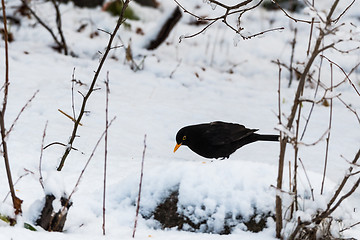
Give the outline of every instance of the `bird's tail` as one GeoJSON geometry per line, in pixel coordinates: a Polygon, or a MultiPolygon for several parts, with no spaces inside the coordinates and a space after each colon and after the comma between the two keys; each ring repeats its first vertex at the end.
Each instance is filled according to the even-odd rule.
{"type": "Polygon", "coordinates": [[[260,141],[279,141],[280,137],[279,135],[274,135],[260,134],[256,134],[257,136],[257,140],[260,141]]]}

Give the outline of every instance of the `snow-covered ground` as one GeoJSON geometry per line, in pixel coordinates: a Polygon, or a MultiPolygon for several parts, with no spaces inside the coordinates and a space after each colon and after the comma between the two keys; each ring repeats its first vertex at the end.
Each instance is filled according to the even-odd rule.
{"type": "MultiPolygon", "coordinates": [[[[179,36],[196,33],[204,26],[188,25],[193,18],[185,14],[163,45],[154,51],[146,51],[143,46],[154,35],[159,23],[177,5],[172,1],[162,1],[159,9],[144,8],[132,2],[131,6],[139,12],[140,21],[129,21],[130,29],[122,27],[114,45],[131,44],[135,60],[140,63],[145,55],[144,70],[133,72],[125,61],[125,48],[115,48],[107,60],[97,83],[98,90],[93,93],[87,105],[88,112],[83,119],[74,146],[81,151],[72,151],[61,172],[55,171],[65,147],[54,145],[43,151],[42,172],[45,182],[45,191],[60,197],[64,190],[69,195],[105,127],[105,83],[108,74],[110,84],[109,118],[117,117],[109,129],[108,150],[106,224],[106,239],[130,239],[135,217],[134,201],[137,197],[144,138],[147,134],[143,185],[140,210],[144,213],[151,211],[175,188],[179,189],[179,204],[193,207],[189,210],[195,219],[211,215],[210,226],[220,231],[226,214],[250,216],[254,207],[265,212],[274,210],[276,180],[279,144],[258,142],[242,148],[223,161],[204,159],[182,146],[174,155],[175,135],[180,128],[187,125],[218,120],[241,123],[250,128],[260,128],[259,133],[277,133],[278,90],[278,66],[270,61],[278,59],[289,64],[294,27],[298,28],[295,61],[305,62],[310,28],[308,24],[291,22],[281,11],[268,12],[260,8],[242,17],[244,32],[251,34],[278,27],[285,27],[283,31],[273,31],[249,40],[241,40],[228,28],[219,22],[202,34],[190,39],[184,39],[179,43],[179,36]],[[145,35],[136,34],[136,28],[141,28],[145,35]]],[[[23,228],[21,222],[33,223],[39,213],[44,196],[39,180],[39,164],[42,135],[47,121],[45,144],[56,142],[67,143],[73,126],[71,121],[57,110],[72,114],[72,75],[86,85],[74,85],[75,111],[79,112],[82,96],[77,92],[86,93],[95,71],[108,40],[109,35],[97,29],[112,31],[117,19],[98,9],[80,9],[69,4],[61,6],[64,35],[70,48],[78,57],[63,56],[52,49],[53,41],[48,32],[33,19],[21,18],[21,26],[10,25],[15,41],[10,44],[10,81],[6,125],[8,129],[26,101],[39,89],[38,94],[21,116],[8,138],[9,157],[14,181],[21,177],[16,186],[16,193],[23,201],[23,214],[14,228],[1,223],[0,239],[100,239],[102,235],[102,207],[104,143],[99,146],[72,198],[73,205],[70,209],[64,233],[47,233],[39,227],[36,233],[23,228]],[[82,24],[88,24],[82,32],[76,32],[82,24]],[[97,31],[100,35],[90,38],[90,34],[97,31]]],[[[328,167],[324,195],[319,195],[320,191],[326,144],[324,139],[314,146],[301,146],[299,154],[314,189],[315,201],[309,199],[310,188],[301,166],[299,172],[299,193],[302,197],[303,217],[313,214],[320,208],[324,209],[329,198],[349,167],[345,159],[352,160],[360,145],[360,125],[354,115],[339,100],[334,100],[328,167]]],[[[246,232],[241,224],[229,235],[224,235],[157,229],[154,220],[146,220],[140,217],[136,235],[136,239],[275,239],[275,222],[269,218],[268,228],[259,233],[246,232]]],[[[303,141],[307,143],[316,142],[328,128],[329,108],[317,104],[303,141]]],[[[343,228],[359,221],[359,190],[333,215],[343,220],[343,228]]],[[[359,6],[355,4],[342,18],[345,28],[333,40],[339,36],[348,37],[351,29],[355,39],[359,40],[359,6]]],[[[288,72],[282,69],[281,106],[284,115],[289,115],[297,82],[288,88],[288,72]]],[[[348,73],[360,60],[359,51],[343,54],[329,50],[325,55],[340,65],[348,73]]],[[[199,15],[212,15],[221,12],[219,6],[215,9],[202,1],[183,0],[180,4],[199,15]]],[[[359,97],[347,82],[336,90],[345,102],[359,112],[360,108],[359,97]]],[[[54,11],[50,4],[34,2],[36,11],[55,29],[54,11]]],[[[4,199],[8,191],[4,164],[0,164],[2,175],[0,194],[4,199]]],[[[9,196],[0,206],[0,214],[11,214],[11,200],[9,196]]],[[[330,83],[329,63],[323,60],[322,79],[326,84],[330,83]]],[[[343,236],[360,238],[359,226],[343,232],[343,236]]],[[[338,83],[344,79],[344,75],[334,66],[334,82],[338,83]]],[[[358,40],[341,45],[344,50],[360,46],[358,40]]],[[[357,69],[350,77],[358,89],[360,76],[357,69]]],[[[285,162],[294,161],[293,150],[289,145],[285,162]]],[[[318,10],[328,9],[328,1],[319,1],[318,10]]],[[[305,10],[296,17],[310,19],[309,10],[305,10]]],[[[288,163],[284,180],[284,190],[288,191],[288,163]]],[[[307,86],[305,97],[313,98],[314,90],[307,86]]],[[[310,104],[304,104],[302,112],[305,118],[310,110],[310,104]]],[[[342,1],[336,16],[351,2],[342,1]]],[[[0,55],[4,57],[4,43],[0,42],[0,55]]],[[[8,5],[15,6],[21,1],[8,1],[8,5]]],[[[4,76],[4,63],[1,64],[0,76],[4,76]]],[[[319,90],[318,100],[324,91],[319,90]]],[[[284,195],[286,205],[289,199],[284,195]]],[[[301,126],[306,122],[302,117],[301,126]]]]}

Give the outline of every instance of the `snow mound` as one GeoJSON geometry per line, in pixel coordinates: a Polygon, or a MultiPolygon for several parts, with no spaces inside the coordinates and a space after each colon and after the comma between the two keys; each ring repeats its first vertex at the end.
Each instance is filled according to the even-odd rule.
{"type": "MultiPolygon", "coordinates": [[[[140,212],[150,227],[175,227],[182,230],[215,233],[229,233],[235,229],[248,230],[248,222],[258,223],[262,221],[263,226],[266,218],[273,215],[275,192],[270,186],[274,179],[275,167],[267,165],[249,162],[215,161],[214,162],[200,163],[189,162],[171,163],[153,168],[150,172],[145,169],[141,197],[140,212]],[[164,210],[164,202],[174,201],[177,206],[176,216],[171,216],[171,206],[164,210]],[[162,210],[168,215],[160,226],[156,220],[161,220],[158,211],[162,210]]],[[[135,207],[138,193],[139,176],[132,176],[113,188],[112,191],[116,191],[115,200],[121,208],[135,207]]]]}
{"type": "MultiPolygon", "coordinates": [[[[142,227],[161,229],[172,228],[185,231],[209,233],[226,234],[242,231],[260,232],[267,227],[272,227],[274,223],[275,201],[276,194],[282,195],[284,206],[290,206],[294,199],[294,195],[283,192],[277,192],[272,185],[276,185],[277,170],[275,166],[262,163],[236,160],[197,162],[185,161],[161,163],[154,164],[155,159],[146,159],[140,204],[140,217],[139,221],[142,227]],[[146,163],[154,165],[147,170],[146,163]]],[[[336,184],[327,179],[327,186],[322,195],[310,189],[320,189],[322,175],[312,172],[307,172],[299,171],[298,178],[298,209],[295,213],[301,220],[305,221],[320,212],[326,209],[328,200],[332,197],[336,184]]],[[[140,171],[139,174],[130,176],[109,188],[111,198],[110,203],[119,218],[119,222],[131,228],[133,224],[138,193],[140,171]]],[[[352,212],[351,205],[346,204],[335,211],[332,215],[338,224],[344,223],[343,219],[352,219],[352,212]]],[[[296,223],[287,222],[285,230],[290,233],[296,223]]],[[[284,174],[284,179],[288,179],[288,175],[284,174]]]]}

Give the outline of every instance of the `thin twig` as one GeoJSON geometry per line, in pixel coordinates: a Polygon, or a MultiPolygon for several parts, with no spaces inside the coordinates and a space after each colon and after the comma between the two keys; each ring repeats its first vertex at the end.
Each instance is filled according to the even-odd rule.
{"type": "MultiPolygon", "coordinates": [[[[94,147],[92,152],[87,161],[79,176],[77,181],[74,187],[62,209],[61,212],[65,212],[68,205],[69,205],[71,198],[78,188],[79,185],[84,173],[93,157],[98,146],[105,135],[105,134],[107,130],[111,125],[116,118],[115,116],[109,123],[105,130],[104,131],[99,138],[94,147]]],[[[60,216],[56,225],[57,226],[64,215],[65,214],[60,214],[60,216]]]]}
{"type": "Polygon", "coordinates": [[[16,117],[9,129],[6,133],[6,136],[8,136],[10,132],[11,132],[19,118],[20,118],[21,115],[28,106],[36,96],[39,91],[38,89],[33,95],[22,108],[16,117]]]}
{"type": "Polygon", "coordinates": [[[360,173],[360,171],[355,172],[351,173],[350,172],[349,176],[354,176],[360,173]]]}
{"type": "MultiPolygon", "coordinates": [[[[323,194],[324,186],[325,179],[328,162],[329,148],[330,138],[332,122],[333,108],[333,100],[331,97],[330,102],[330,108],[329,119],[329,123],[328,130],[329,128],[328,134],[326,140],[326,148],[324,164],[323,175],[321,185],[321,189],[320,193],[321,195],[323,194]]],[[[330,63],[331,85],[330,91],[332,92],[333,88],[333,67],[332,63],[330,63]]]]}
{"type": "Polygon", "coordinates": [[[290,76],[289,77],[289,82],[288,87],[290,87],[293,79],[293,67],[294,55],[296,42],[297,32],[297,28],[295,28],[294,31],[294,37],[292,42],[291,43],[291,50],[292,48],[291,53],[290,61],[289,72],[290,76]]]}
{"type": "Polygon", "coordinates": [[[175,73],[177,69],[178,69],[182,62],[181,58],[178,63],[171,73],[170,72],[169,78],[171,79],[175,73]]]}
{"type": "MultiPolygon", "coordinates": [[[[66,144],[59,142],[53,142],[47,145],[43,148],[44,150],[53,145],[60,145],[65,147],[66,145],[66,144]]],[[[72,147],[72,150],[79,151],[77,148],[72,147]]],[[[85,154],[83,152],[80,153],[85,154]]]]}
{"type": "Polygon", "coordinates": [[[63,34],[62,27],[61,14],[59,8],[59,2],[58,4],[57,0],[51,0],[55,9],[56,15],[56,23],[61,42],[61,46],[64,51],[64,55],[68,55],[68,48],[66,43],[65,38],[63,34]]]}
{"type": "MultiPolygon", "coordinates": [[[[335,201],[343,189],[345,185],[350,177],[350,175],[353,170],[353,166],[351,165],[348,170],[348,174],[344,176],[343,180],[342,181],[339,185],[339,186],[332,197],[328,203],[327,211],[331,206],[335,201]]],[[[351,163],[352,164],[356,164],[360,157],[360,148],[351,163]]]]}
{"type": "Polygon", "coordinates": [[[330,130],[328,129],[327,128],[325,132],[324,130],[324,133],[318,138],[319,139],[315,141],[310,143],[299,142],[299,145],[302,145],[307,147],[311,146],[315,146],[316,145],[324,139],[327,134],[328,134],[330,130]]]}
{"type": "Polygon", "coordinates": [[[360,220],[359,222],[353,224],[348,227],[344,228],[338,231],[341,232],[342,232],[350,229],[354,227],[355,226],[360,224],[360,220]]]}
{"type": "MultiPolygon", "coordinates": [[[[283,142],[287,142],[288,138],[287,136],[284,136],[282,131],[280,131],[280,152],[278,169],[277,184],[276,188],[281,191],[282,191],[283,172],[284,170],[284,159],[285,155],[286,143],[283,142]]],[[[279,239],[281,236],[281,230],[283,226],[283,222],[282,221],[283,217],[282,212],[282,200],[280,195],[276,195],[276,207],[275,211],[276,217],[276,228],[277,230],[276,235],[279,239]]],[[[278,94],[278,103],[279,115],[278,113],[279,124],[282,125],[282,124],[281,115],[282,117],[281,108],[281,97],[280,93],[281,85],[281,69],[279,60],[278,59],[279,73],[278,94]]]]}
{"type": "Polygon", "coordinates": [[[40,175],[39,180],[40,184],[44,190],[43,178],[42,173],[42,161],[44,146],[44,142],[46,135],[46,128],[47,130],[48,121],[47,121],[44,128],[42,139],[40,154],[39,167],[39,177],[40,175]]]}
{"type": "MultiPolygon", "coordinates": [[[[272,0],[273,4],[274,2],[275,4],[286,16],[287,17],[295,22],[298,22],[307,23],[311,24],[312,21],[300,19],[293,17],[283,9],[280,5],[276,0],[272,0]]],[[[315,23],[319,23],[317,20],[315,23]]]]}
{"type": "MultiPolygon", "coordinates": [[[[282,125],[281,114],[282,116],[281,107],[281,72],[282,70],[280,65],[280,61],[278,59],[277,61],[279,70],[278,77],[278,92],[277,90],[278,94],[278,116],[279,124],[282,125]]],[[[280,137],[282,134],[282,132],[280,132],[280,137]]]]}
{"type": "Polygon", "coordinates": [[[199,31],[195,33],[190,35],[182,36],[178,39],[180,43],[183,39],[190,38],[194,37],[202,33],[212,25],[220,20],[229,28],[241,36],[244,40],[253,38],[258,36],[269,32],[282,30],[285,28],[281,27],[275,28],[262,31],[258,33],[246,36],[242,35],[241,32],[244,28],[240,27],[240,20],[243,14],[252,10],[260,6],[263,0],[258,1],[255,5],[247,8],[241,8],[252,2],[254,0],[246,0],[235,5],[230,6],[215,0],[208,0],[212,3],[224,8],[225,12],[224,14],[213,18],[208,18],[199,16],[189,11],[184,7],[176,0],[174,1],[182,10],[195,18],[200,21],[205,21],[210,22],[206,26],[199,31]],[[228,23],[227,18],[234,14],[239,14],[237,28],[228,23]]]}
{"type": "MultiPolygon", "coordinates": [[[[302,96],[303,92],[305,86],[306,78],[317,56],[324,50],[333,46],[328,45],[321,49],[320,47],[324,38],[328,34],[321,30],[320,29],[319,35],[316,40],[314,47],[310,56],[305,65],[305,67],[299,81],[297,89],[295,94],[294,101],[287,123],[286,128],[290,130],[293,126],[293,123],[295,119],[297,110],[301,105],[300,97],[302,96]]],[[[287,137],[280,141],[280,150],[277,186],[278,189],[282,189],[283,168],[285,157],[285,152],[287,144],[287,137]]],[[[282,214],[281,210],[282,202],[281,198],[277,196],[276,201],[276,237],[281,239],[282,225],[282,214]]],[[[340,0],[335,0],[332,5],[330,10],[327,15],[324,30],[330,27],[332,23],[331,19],[336,8],[340,0]]],[[[289,238],[290,240],[294,239],[300,229],[296,228],[299,230],[294,231],[289,238]]]]}
{"type": "Polygon", "coordinates": [[[340,66],[336,63],[325,56],[323,55],[320,56],[323,57],[327,60],[332,64],[333,64],[339,68],[343,73],[346,77],[346,78],[350,83],[351,85],[359,96],[360,96],[360,92],[359,91],[356,87],[355,85],[351,80],[342,67],[340,66]]]}
{"type": "Polygon", "coordinates": [[[350,9],[353,4],[354,4],[355,0],[353,0],[345,9],[338,17],[333,20],[334,23],[338,22],[341,17],[350,9]]]}
{"type": "Polygon", "coordinates": [[[133,231],[132,238],[136,237],[135,236],[136,229],[137,225],[138,217],[140,206],[141,191],[142,187],[143,177],[144,163],[146,147],[146,135],[145,133],[144,140],[144,146],[142,158],[141,168],[141,172],[139,186],[138,198],[137,201],[136,214],[135,218],[133,231]]]}
{"type": "Polygon", "coordinates": [[[301,163],[303,169],[308,183],[310,188],[312,199],[314,201],[315,201],[314,197],[313,188],[312,186],[309,178],[304,165],[302,160],[300,159],[302,158],[299,158],[299,162],[301,163]]]}
{"type": "MultiPolygon", "coordinates": [[[[17,180],[15,181],[14,186],[16,186],[21,179],[29,174],[31,174],[35,175],[35,173],[25,168],[24,167],[24,171],[25,173],[19,176],[17,180]]],[[[9,191],[3,200],[3,202],[4,204],[6,200],[11,193],[10,191],[9,191]]]]}
{"type": "MultiPolygon", "coordinates": [[[[348,173],[347,175],[345,175],[342,181],[329,201],[326,210],[325,210],[321,212],[315,217],[310,221],[303,222],[299,221],[298,224],[295,229],[291,234],[289,238],[289,239],[294,240],[296,237],[299,231],[304,227],[309,225],[313,223],[319,224],[323,220],[328,217],[339,207],[342,202],[352,194],[353,194],[360,184],[360,178],[356,181],[350,190],[345,194],[335,203],[336,200],[342,191],[350,176],[348,173]]],[[[356,163],[360,157],[360,148],[353,159],[352,164],[356,164],[356,163]]],[[[353,169],[352,165],[351,167],[350,165],[348,172],[351,173],[353,169]]]]}
{"type": "Polygon", "coordinates": [[[123,6],[119,17],[116,25],[110,37],[108,44],[104,53],[101,59],[92,81],[89,89],[86,95],[84,96],[82,104],[81,109],[74,125],[72,133],[64,153],[62,157],[59,165],[57,169],[59,171],[61,171],[70,152],[72,148],[71,148],[74,141],[77,135],[77,130],[80,122],[85,112],[86,105],[89,98],[90,98],[91,94],[94,90],[95,85],[97,81],[98,77],[108,55],[112,48],[112,44],[118,30],[122,24],[124,20],[124,13],[130,1],[131,0],[126,0],[123,4],[123,6]]]}
{"type": "Polygon", "coordinates": [[[26,0],[21,0],[23,4],[30,12],[33,15],[40,25],[41,25],[49,32],[53,39],[60,48],[62,48],[62,44],[57,38],[55,34],[49,26],[43,21],[42,20],[28,4],[26,0]]]}
{"type": "Polygon", "coordinates": [[[106,183],[107,169],[107,165],[108,145],[108,111],[109,95],[110,91],[109,86],[109,72],[107,72],[107,79],[105,80],[106,92],[105,114],[105,125],[106,127],[105,131],[105,135],[104,144],[105,144],[104,163],[103,192],[103,222],[102,226],[103,234],[104,236],[106,232],[105,224],[106,220],[106,183]]]}
{"type": "Polygon", "coordinates": [[[344,80],[335,85],[334,84],[334,88],[337,88],[338,87],[345,82],[346,82],[347,78],[348,77],[360,66],[360,62],[358,62],[349,72],[345,78],[344,79],[344,80]]]}
{"type": "Polygon", "coordinates": [[[5,72],[4,95],[2,107],[0,113],[0,127],[2,146],[2,154],[4,159],[7,176],[9,187],[11,194],[13,205],[15,211],[15,215],[22,213],[21,207],[22,201],[17,197],[15,193],[14,186],[11,174],[10,164],[6,139],[5,118],[5,113],[7,105],[8,97],[9,75],[9,66],[8,43],[8,34],[7,27],[6,10],[5,1],[1,0],[2,5],[3,23],[4,29],[5,55],[5,72]]]}
{"type": "Polygon", "coordinates": [[[75,107],[74,91],[74,86],[76,81],[75,76],[75,66],[73,69],[72,77],[71,96],[71,100],[72,108],[73,118],[71,119],[75,119],[76,118],[75,107]]]}
{"type": "Polygon", "coordinates": [[[298,194],[297,190],[298,162],[298,154],[299,146],[298,148],[299,133],[301,113],[302,108],[298,108],[298,113],[296,121],[296,126],[294,144],[294,167],[293,165],[294,171],[293,184],[293,188],[292,192],[294,193],[294,200],[292,204],[290,215],[291,215],[291,219],[293,217],[293,213],[298,210],[298,194]]]}
{"type": "Polygon", "coordinates": [[[5,76],[4,91],[4,95],[2,107],[2,115],[4,115],[6,110],[8,97],[9,75],[9,60],[8,51],[9,53],[8,46],[8,38],[7,23],[6,12],[6,8],[4,0],[1,0],[2,4],[3,23],[4,29],[4,35],[5,55],[5,76]]]}
{"type": "Polygon", "coordinates": [[[307,55],[308,56],[310,52],[311,44],[312,37],[313,33],[314,23],[315,18],[312,18],[311,23],[309,38],[308,42],[307,55]]]}
{"type": "Polygon", "coordinates": [[[332,208],[328,209],[321,214],[312,221],[316,223],[318,222],[332,214],[341,204],[343,201],[351,195],[353,194],[360,184],[360,178],[358,178],[358,179],[354,184],[350,190],[345,194],[337,201],[332,208]]]}
{"type": "Polygon", "coordinates": [[[211,2],[224,8],[228,10],[235,9],[237,9],[248,4],[254,0],[246,0],[235,5],[230,6],[216,0],[209,0],[209,2],[211,2]]]}
{"type": "MultiPolygon", "coordinates": [[[[307,129],[308,124],[312,115],[313,110],[315,106],[315,103],[313,102],[311,107],[307,118],[306,119],[305,125],[303,129],[302,136],[301,134],[300,140],[302,140],[304,136],[307,129]]],[[[320,58],[320,64],[319,68],[318,77],[314,94],[314,99],[315,99],[319,88],[320,82],[321,72],[323,60],[323,58],[320,58]]]]}
{"type": "MultiPolygon", "coordinates": [[[[320,87],[326,91],[330,88],[320,81],[320,71],[319,72],[318,79],[316,80],[309,74],[307,75],[307,79],[316,84],[317,88],[316,87],[314,98],[316,97],[317,89],[319,87],[320,87]]],[[[335,97],[350,111],[354,114],[359,124],[360,124],[360,117],[356,110],[352,108],[352,106],[348,104],[342,99],[340,95],[336,95],[335,97]]],[[[313,105],[310,111],[309,116],[306,121],[307,123],[309,122],[313,107],[313,105]]],[[[324,58],[320,58],[320,66],[319,70],[322,70],[321,69],[322,63],[322,59],[324,58]]],[[[306,130],[307,124],[306,124],[304,128],[304,130],[301,139],[303,138],[305,130],[306,130]]],[[[284,68],[290,69],[285,64],[281,63],[280,64],[280,65],[286,67],[284,68]]],[[[296,71],[297,73],[302,74],[297,69],[296,71]]],[[[279,64],[275,61],[271,61],[273,62],[277,64],[279,64]]],[[[311,101],[312,103],[316,103],[315,101],[311,101]]],[[[353,72],[354,67],[351,72],[353,72]]]]}
{"type": "Polygon", "coordinates": [[[269,32],[278,31],[284,30],[286,28],[282,27],[278,27],[276,28],[268,29],[264,31],[262,31],[258,33],[247,36],[243,36],[241,37],[245,40],[251,39],[251,38],[259,36],[269,32]]]}

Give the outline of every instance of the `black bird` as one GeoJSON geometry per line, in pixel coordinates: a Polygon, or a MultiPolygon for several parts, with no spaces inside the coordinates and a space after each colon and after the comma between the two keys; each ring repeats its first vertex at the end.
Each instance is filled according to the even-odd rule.
{"type": "Polygon", "coordinates": [[[179,130],[176,136],[176,141],[177,143],[174,149],[174,152],[182,145],[188,146],[194,152],[206,158],[220,158],[224,159],[227,158],[238,149],[247,144],[258,141],[279,141],[279,135],[264,135],[255,133],[259,129],[249,129],[242,125],[234,123],[229,123],[218,121],[214,122],[195,125],[187,126],[179,130]]]}

